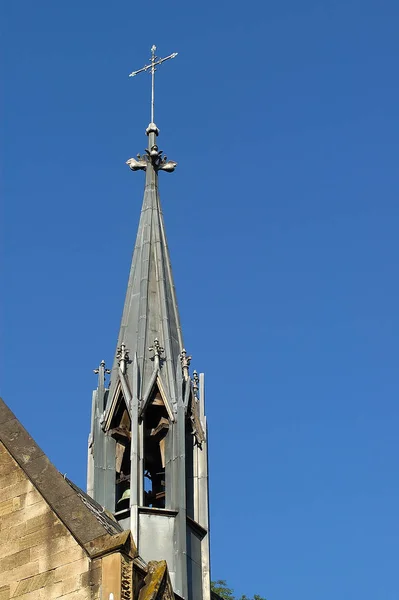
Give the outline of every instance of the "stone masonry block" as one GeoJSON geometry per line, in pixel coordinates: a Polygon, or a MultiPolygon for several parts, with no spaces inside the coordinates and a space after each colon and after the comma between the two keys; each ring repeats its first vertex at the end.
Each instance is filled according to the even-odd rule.
{"type": "Polygon", "coordinates": [[[38,574],[28,578],[24,579],[19,582],[15,591],[13,597],[21,596],[49,585],[53,583],[54,579],[55,571],[46,571],[48,572],[38,574]]]}
{"type": "MultiPolygon", "coordinates": [[[[95,600],[93,597],[91,590],[89,588],[81,590],[80,590],[69,593],[62,597],[62,600],[95,600]]],[[[43,597],[43,600],[45,600],[45,597],[43,597]]]]}
{"type": "Polygon", "coordinates": [[[46,512],[50,512],[48,507],[44,501],[41,503],[37,503],[28,507],[21,507],[21,509],[9,514],[0,517],[0,525],[1,531],[8,528],[13,528],[17,525],[22,523],[26,523],[30,519],[35,518],[40,515],[46,512]]]}
{"type": "Polygon", "coordinates": [[[57,568],[74,562],[80,559],[86,559],[87,557],[86,553],[80,548],[75,541],[75,545],[67,550],[62,551],[54,554],[50,553],[43,553],[39,558],[39,568],[40,570],[57,568]]]}
{"type": "Polygon", "coordinates": [[[30,490],[34,488],[31,483],[27,479],[17,482],[12,485],[8,484],[8,478],[6,478],[6,485],[2,486],[0,478],[1,501],[6,501],[12,498],[26,494],[29,496],[30,490]]]}
{"type": "Polygon", "coordinates": [[[9,571],[22,565],[24,565],[30,562],[30,549],[26,549],[12,554],[1,559],[0,560],[0,573],[5,573],[3,572],[9,571]]]}
{"type": "MultiPolygon", "coordinates": [[[[60,522],[56,515],[52,512],[48,510],[46,506],[43,506],[43,512],[38,514],[32,518],[26,519],[26,531],[25,536],[39,530],[44,529],[52,529],[52,527],[60,522]]],[[[33,505],[34,508],[39,505],[33,505]]]]}
{"type": "Polygon", "coordinates": [[[54,555],[60,552],[66,552],[71,548],[75,548],[77,545],[77,543],[71,535],[67,535],[67,530],[65,530],[66,535],[64,536],[53,539],[48,539],[45,544],[45,547],[39,545],[31,548],[31,555],[32,561],[43,557],[43,553],[46,552],[50,556],[54,555]]]}
{"type": "Polygon", "coordinates": [[[8,528],[0,531],[0,559],[11,554],[16,553],[19,549],[19,539],[23,536],[25,529],[25,523],[20,524],[10,529],[8,528]]]}
{"type": "Polygon", "coordinates": [[[68,578],[62,582],[61,583],[62,596],[79,590],[83,587],[88,587],[82,585],[82,576],[83,575],[79,574],[68,578]]]}
{"type": "Polygon", "coordinates": [[[38,594],[38,598],[42,598],[46,600],[54,600],[63,599],[63,590],[62,592],[63,582],[58,582],[53,584],[48,584],[39,590],[37,590],[40,594],[38,594]]]}
{"type": "Polygon", "coordinates": [[[13,600],[14,600],[15,597],[18,600],[39,600],[41,590],[35,590],[31,592],[21,595],[17,596],[19,597],[11,596],[10,598],[13,600]]]}
{"type": "Polygon", "coordinates": [[[20,541],[19,544],[21,550],[27,548],[33,547],[33,546],[45,543],[47,539],[60,537],[66,535],[66,531],[64,526],[60,522],[50,528],[44,528],[24,536],[20,541]]]}
{"type": "Polygon", "coordinates": [[[77,560],[66,565],[64,565],[56,569],[55,581],[53,582],[63,581],[66,579],[75,575],[79,575],[88,571],[89,569],[89,558],[81,558],[77,560]]]}
{"type": "Polygon", "coordinates": [[[10,588],[7,584],[7,586],[1,586],[0,589],[0,600],[9,600],[10,598],[10,588]]]}
{"type": "Polygon", "coordinates": [[[26,480],[26,477],[22,470],[16,468],[16,469],[11,471],[8,475],[5,476],[0,479],[0,489],[3,489],[10,486],[15,484],[23,480],[26,480]]]}
{"type": "Polygon", "coordinates": [[[18,511],[21,507],[21,500],[19,496],[2,502],[0,502],[0,518],[11,513],[18,511]]]}
{"type": "MultiPolygon", "coordinates": [[[[10,585],[14,590],[19,581],[32,576],[38,573],[38,563],[34,562],[35,563],[30,562],[29,564],[21,565],[6,572],[1,573],[0,581],[0,585],[10,585]]],[[[14,597],[13,596],[12,592],[10,597],[14,597]]]]}
{"type": "Polygon", "coordinates": [[[36,502],[39,502],[43,500],[43,499],[39,492],[32,486],[31,485],[32,489],[27,493],[26,504],[28,506],[38,503],[36,502]]]}

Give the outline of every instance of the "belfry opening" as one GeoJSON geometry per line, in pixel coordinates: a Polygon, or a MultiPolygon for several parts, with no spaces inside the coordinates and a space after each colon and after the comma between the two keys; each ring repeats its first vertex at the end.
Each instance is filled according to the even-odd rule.
{"type": "Polygon", "coordinates": [[[166,508],[166,476],[165,472],[166,460],[166,448],[167,440],[170,424],[167,410],[159,390],[155,390],[145,412],[143,420],[144,464],[144,505],[149,507],[158,508],[166,508]]]}
{"type": "Polygon", "coordinates": [[[116,410],[108,433],[115,441],[115,515],[118,520],[127,516],[130,508],[131,462],[131,421],[124,399],[120,393],[117,410],[116,410]]]}

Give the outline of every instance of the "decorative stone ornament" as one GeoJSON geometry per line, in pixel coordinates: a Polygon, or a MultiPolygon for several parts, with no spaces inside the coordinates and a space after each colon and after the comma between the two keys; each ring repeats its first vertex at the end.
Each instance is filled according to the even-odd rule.
{"type": "Polygon", "coordinates": [[[164,348],[160,345],[158,338],[155,338],[153,345],[147,349],[151,352],[154,352],[154,356],[152,357],[153,361],[155,359],[161,360],[161,356],[164,352],[164,348]]]}
{"type": "Polygon", "coordinates": [[[105,368],[105,364],[106,364],[104,360],[102,360],[98,368],[93,370],[94,373],[98,375],[98,386],[100,387],[104,385],[105,380],[105,376],[110,374],[112,370],[105,368]]]}
{"type": "Polygon", "coordinates": [[[196,400],[198,400],[199,382],[199,378],[198,374],[196,370],[194,370],[193,373],[193,390],[196,400]]]}
{"type": "Polygon", "coordinates": [[[192,356],[188,356],[186,350],[183,348],[180,354],[180,359],[184,378],[187,380],[189,379],[189,366],[191,362],[192,356]]]}
{"type": "Polygon", "coordinates": [[[162,170],[168,172],[173,172],[178,164],[174,161],[168,160],[167,156],[162,156],[163,151],[158,149],[158,147],[155,143],[150,149],[145,150],[146,154],[143,155],[137,154],[137,158],[130,158],[126,163],[132,171],[142,170],[146,170],[149,162],[156,171],[162,170]]]}
{"type": "Polygon", "coordinates": [[[124,343],[123,342],[119,348],[118,348],[116,356],[117,360],[118,360],[119,366],[123,374],[125,374],[126,370],[126,366],[129,361],[129,353],[124,343]]]}

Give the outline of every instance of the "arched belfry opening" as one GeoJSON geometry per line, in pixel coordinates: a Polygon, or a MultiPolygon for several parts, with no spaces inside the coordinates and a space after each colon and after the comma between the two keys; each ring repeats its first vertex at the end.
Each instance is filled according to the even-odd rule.
{"type": "Polygon", "coordinates": [[[131,467],[131,419],[125,401],[121,392],[120,392],[116,408],[107,434],[115,440],[115,515],[118,520],[128,517],[130,505],[131,467]]]}
{"type": "Polygon", "coordinates": [[[165,471],[166,463],[166,452],[167,440],[170,427],[170,422],[168,412],[159,389],[155,388],[147,405],[143,418],[144,473],[144,505],[148,507],[159,508],[166,508],[166,475],[165,471]]]}

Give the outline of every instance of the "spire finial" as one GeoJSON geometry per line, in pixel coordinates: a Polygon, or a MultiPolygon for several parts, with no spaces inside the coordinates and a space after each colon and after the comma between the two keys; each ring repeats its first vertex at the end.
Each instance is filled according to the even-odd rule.
{"type": "Polygon", "coordinates": [[[126,347],[127,346],[123,343],[118,347],[116,357],[118,361],[120,369],[124,375],[126,371],[126,366],[127,364],[130,360],[129,356],[129,352],[126,347]]]}
{"type": "Polygon", "coordinates": [[[187,352],[185,348],[183,348],[180,354],[180,359],[182,367],[183,374],[185,379],[188,380],[189,376],[189,366],[191,362],[192,356],[187,355],[187,352]]]}
{"type": "Polygon", "coordinates": [[[196,370],[194,370],[193,373],[193,389],[195,398],[198,400],[199,382],[199,378],[198,374],[196,370]]]}
{"type": "Polygon", "coordinates": [[[156,46],[154,44],[151,48],[151,64],[147,65],[140,69],[129,74],[129,77],[133,77],[142,72],[146,72],[150,71],[151,75],[151,124],[155,123],[154,122],[154,115],[155,93],[155,76],[156,66],[157,66],[168,60],[176,57],[178,53],[173,53],[168,56],[164,58],[159,59],[155,54],[156,50],[156,46]]]}
{"type": "Polygon", "coordinates": [[[93,370],[94,373],[99,375],[98,382],[98,387],[104,385],[105,375],[111,373],[111,370],[106,368],[106,364],[104,360],[102,360],[98,368],[93,370]]]}
{"type": "Polygon", "coordinates": [[[154,352],[154,357],[152,358],[156,358],[160,359],[164,351],[164,348],[161,346],[159,341],[158,338],[155,338],[154,341],[153,346],[152,346],[147,349],[151,352],[154,352]]]}

